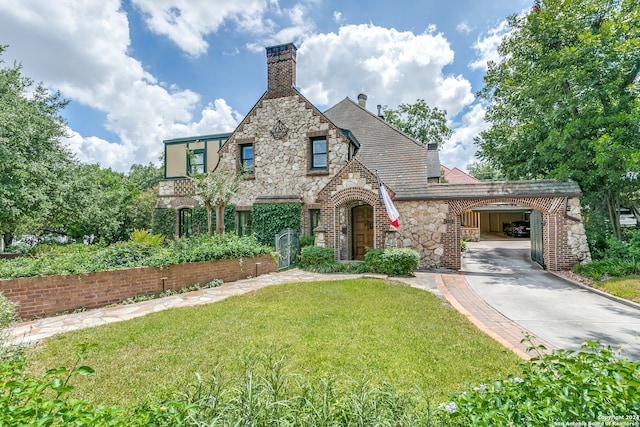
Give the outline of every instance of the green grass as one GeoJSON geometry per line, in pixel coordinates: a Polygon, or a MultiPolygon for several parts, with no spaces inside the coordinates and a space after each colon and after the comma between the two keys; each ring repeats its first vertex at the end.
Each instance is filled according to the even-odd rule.
{"type": "Polygon", "coordinates": [[[598,289],[619,297],[638,303],[640,303],[640,277],[636,276],[637,277],[628,277],[613,279],[603,282],[597,282],[592,285],[598,289]]]}
{"type": "Polygon", "coordinates": [[[388,381],[398,390],[408,390],[414,385],[428,390],[434,402],[445,401],[447,393],[462,389],[466,385],[519,372],[518,357],[481,332],[459,313],[428,292],[376,279],[353,280],[303,283],[273,286],[210,305],[168,310],[129,321],[58,335],[39,344],[29,355],[34,370],[40,371],[72,361],[77,343],[97,343],[85,363],[97,370],[95,377],[79,378],[76,383],[78,395],[93,402],[131,406],[149,398],[162,398],[196,380],[196,372],[205,377],[219,362],[230,377],[241,375],[243,356],[252,351],[261,352],[277,349],[286,355],[288,372],[325,376],[330,372],[339,378],[368,378],[378,382],[388,381]]]}

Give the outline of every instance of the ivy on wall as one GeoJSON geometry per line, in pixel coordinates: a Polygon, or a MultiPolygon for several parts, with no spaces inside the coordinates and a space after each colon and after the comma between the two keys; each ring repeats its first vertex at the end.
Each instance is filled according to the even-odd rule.
{"type": "MultiPolygon", "coordinates": [[[[224,221],[225,227],[225,233],[235,232],[236,228],[235,211],[235,205],[230,204],[225,207],[224,221]]],[[[215,225],[215,212],[213,218],[214,223],[215,225]]]]}
{"type": "MultiPolygon", "coordinates": [[[[191,209],[192,233],[193,235],[206,234],[208,233],[207,216],[207,210],[203,207],[197,206],[191,209]]],[[[216,213],[212,212],[212,221],[214,232],[215,230],[215,214],[216,213]]]]}
{"type": "MultiPolygon", "coordinates": [[[[153,213],[153,217],[152,234],[161,234],[172,240],[175,238],[177,213],[175,209],[171,208],[155,209],[153,213]]],[[[206,208],[199,206],[192,208],[191,225],[193,235],[208,234],[207,219],[207,213],[206,208]]],[[[235,205],[228,205],[225,209],[225,228],[226,232],[234,232],[235,228],[235,205]]],[[[216,219],[215,212],[212,211],[212,225],[215,231],[215,223],[216,219]]]]}
{"type": "Polygon", "coordinates": [[[152,234],[161,234],[172,240],[175,238],[176,220],[176,210],[172,208],[165,209],[155,209],[153,213],[152,226],[152,234]]]}
{"type": "Polygon", "coordinates": [[[298,203],[261,203],[252,205],[251,213],[252,229],[253,234],[260,243],[267,245],[274,246],[275,235],[284,229],[290,228],[300,233],[302,225],[302,205],[298,203]]]}

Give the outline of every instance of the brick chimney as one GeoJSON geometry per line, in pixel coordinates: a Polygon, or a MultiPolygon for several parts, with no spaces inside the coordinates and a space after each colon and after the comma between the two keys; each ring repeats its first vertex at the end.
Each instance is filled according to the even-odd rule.
{"type": "Polygon", "coordinates": [[[293,43],[279,45],[266,48],[267,62],[268,85],[267,92],[270,98],[290,95],[296,84],[296,53],[297,49],[293,43]]]}
{"type": "Polygon", "coordinates": [[[357,96],[358,102],[358,103],[362,108],[366,108],[367,95],[362,93],[361,93],[357,96]]]}

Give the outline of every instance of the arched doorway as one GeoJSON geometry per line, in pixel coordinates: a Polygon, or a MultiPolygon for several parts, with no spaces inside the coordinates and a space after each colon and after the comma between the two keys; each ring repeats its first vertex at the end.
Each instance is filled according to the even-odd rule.
{"type": "Polygon", "coordinates": [[[354,260],[364,260],[364,257],[368,249],[374,247],[374,230],[373,207],[369,205],[360,205],[362,206],[357,206],[352,209],[352,245],[353,249],[352,251],[354,260]]]}

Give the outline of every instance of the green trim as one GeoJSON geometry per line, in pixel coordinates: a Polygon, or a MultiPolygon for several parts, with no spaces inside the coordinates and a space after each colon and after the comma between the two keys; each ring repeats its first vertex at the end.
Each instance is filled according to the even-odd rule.
{"type": "Polygon", "coordinates": [[[224,139],[226,143],[226,141],[233,133],[219,133],[221,134],[216,134],[196,136],[185,137],[165,140],[162,141],[166,145],[170,145],[186,143],[193,142],[205,142],[209,140],[219,140],[224,139]]]}

